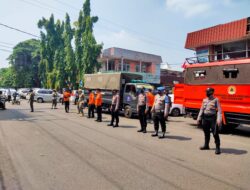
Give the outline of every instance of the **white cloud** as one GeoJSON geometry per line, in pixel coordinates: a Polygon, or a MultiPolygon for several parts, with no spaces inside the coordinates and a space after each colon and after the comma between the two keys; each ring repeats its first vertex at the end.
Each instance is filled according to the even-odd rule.
{"type": "Polygon", "coordinates": [[[179,13],[183,13],[185,17],[191,17],[196,16],[200,14],[205,14],[212,10],[212,6],[211,1],[203,0],[166,0],[166,5],[168,10],[171,10],[179,13]]]}

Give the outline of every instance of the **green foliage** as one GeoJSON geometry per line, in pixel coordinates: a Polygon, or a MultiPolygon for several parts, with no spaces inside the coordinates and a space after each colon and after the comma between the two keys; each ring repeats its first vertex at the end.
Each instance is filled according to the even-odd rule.
{"type": "Polygon", "coordinates": [[[40,82],[38,76],[38,64],[40,60],[40,43],[38,40],[32,39],[31,40],[27,40],[19,43],[13,48],[13,53],[8,57],[10,65],[11,63],[11,67],[10,71],[12,76],[13,76],[12,80],[13,80],[12,86],[19,87],[17,88],[24,87],[32,87],[36,86],[36,87],[40,86],[40,82]]]}
{"type": "Polygon", "coordinates": [[[65,24],[59,20],[57,20],[55,24],[53,13],[49,19],[42,18],[38,23],[38,27],[45,30],[45,32],[41,31],[41,41],[40,46],[41,56],[41,60],[39,64],[39,76],[41,80],[42,86],[48,88],[63,87],[61,86],[56,86],[58,85],[57,81],[63,79],[58,79],[58,69],[66,64],[64,64],[64,61],[57,55],[56,57],[56,52],[60,50],[60,55],[64,57],[62,54],[64,53],[64,42],[63,38],[64,26],[65,24]]]}
{"type": "Polygon", "coordinates": [[[27,40],[18,44],[14,47],[13,52],[9,57],[10,68],[0,69],[0,86],[7,87],[39,87],[41,86],[47,88],[64,88],[68,83],[73,85],[76,89],[79,83],[83,78],[84,73],[92,73],[96,71],[100,68],[100,64],[98,63],[97,59],[101,52],[102,46],[101,44],[97,44],[93,32],[93,26],[98,20],[98,16],[91,17],[91,13],[90,0],[85,0],[83,7],[79,14],[78,20],[74,24],[75,28],[71,28],[70,18],[67,13],[65,17],[65,21],[55,20],[53,13],[48,19],[43,18],[38,21],[38,26],[41,31],[40,33],[41,39],[37,40],[33,39],[27,40]],[[71,43],[74,38],[75,48],[74,50],[71,43]]]}
{"type": "Polygon", "coordinates": [[[12,67],[7,67],[9,68],[1,68],[0,71],[0,87],[13,87],[11,88],[15,87],[14,83],[15,77],[13,73],[12,67]]]}

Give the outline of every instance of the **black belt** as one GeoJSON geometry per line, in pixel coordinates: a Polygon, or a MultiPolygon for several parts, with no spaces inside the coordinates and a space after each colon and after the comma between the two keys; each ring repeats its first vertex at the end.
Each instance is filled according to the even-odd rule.
{"type": "Polygon", "coordinates": [[[218,116],[215,114],[204,114],[204,117],[210,118],[218,116]]]}
{"type": "Polygon", "coordinates": [[[164,110],[155,110],[156,113],[164,113],[164,110]]]}

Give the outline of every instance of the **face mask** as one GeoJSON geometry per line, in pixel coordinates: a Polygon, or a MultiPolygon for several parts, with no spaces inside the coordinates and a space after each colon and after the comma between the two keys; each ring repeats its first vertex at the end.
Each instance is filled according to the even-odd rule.
{"type": "Polygon", "coordinates": [[[213,94],[210,92],[208,92],[206,93],[207,97],[209,97],[213,94]]]}

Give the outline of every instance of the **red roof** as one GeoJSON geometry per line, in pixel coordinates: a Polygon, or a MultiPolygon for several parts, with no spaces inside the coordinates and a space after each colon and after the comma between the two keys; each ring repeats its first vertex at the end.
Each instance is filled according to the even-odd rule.
{"type": "Polygon", "coordinates": [[[185,48],[190,49],[192,49],[220,42],[228,41],[241,39],[247,36],[247,17],[243,19],[224,24],[222,24],[212,27],[197,31],[190,33],[188,33],[186,41],[185,48]]]}

